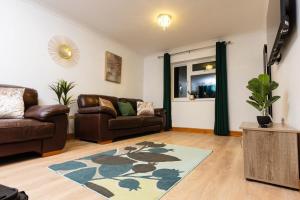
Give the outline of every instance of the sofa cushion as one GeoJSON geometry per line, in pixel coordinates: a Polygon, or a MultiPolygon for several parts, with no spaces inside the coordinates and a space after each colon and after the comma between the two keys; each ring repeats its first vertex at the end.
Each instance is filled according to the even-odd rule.
{"type": "Polygon", "coordinates": [[[142,118],[137,116],[120,116],[114,119],[110,119],[109,122],[109,129],[122,129],[137,128],[142,126],[142,118]]]}
{"type": "MultiPolygon", "coordinates": [[[[30,107],[38,104],[38,94],[36,90],[29,88],[25,88],[25,90],[23,96],[24,103],[25,109],[26,110],[30,107]]],[[[23,88],[25,87],[10,85],[6,85],[0,84],[0,87],[5,88],[23,88]]]]}
{"type": "Polygon", "coordinates": [[[42,122],[36,120],[30,119],[1,119],[0,124],[0,144],[28,141],[38,139],[42,139],[52,137],[54,133],[55,127],[54,123],[42,122]]]}
{"type": "Polygon", "coordinates": [[[114,117],[116,117],[118,113],[117,112],[114,106],[110,100],[106,100],[106,99],[99,98],[99,104],[102,110],[103,109],[105,110],[109,113],[114,117]]]}
{"type": "Polygon", "coordinates": [[[24,109],[25,111],[24,105],[23,96],[25,88],[4,88],[0,87],[0,119],[11,119],[15,118],[15,119],[24,117],[24,109]]]}
{"type": "Polygon", "coordinates": [[[119,102],[129,102],[132,106],[136,113],[137,111],[137,104],[138,100],[140,102],[144,101],[140,99],[124,98],[119,98],[119,102]]]}
{"type": "Polygon", "coordinates": [[[163,123],[163,119],[162,117],[152,116],[144,116],[140,117],[142,118],[142,125],[143,127],[157,125],[162,125],[163,123]]]}
{"type": "Polygon", "coordinates": [[[153,103],[151,102],[137,102],[137,115],[140,116],[154,116],[154,110],[153,103]]]}
{"type": "Polygon", "coordinates": [[[118,106],[121,114],[123,116],[136,116],[136,112],[134,110],[132,106],[129,102],[118,102],[118,106]]]}

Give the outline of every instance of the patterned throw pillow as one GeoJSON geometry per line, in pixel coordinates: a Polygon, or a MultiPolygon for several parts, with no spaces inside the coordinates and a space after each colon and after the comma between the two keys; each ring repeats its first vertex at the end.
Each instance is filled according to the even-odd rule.
{"type": "Polygon", "coordinates": [[[154,110],[153,103],[151,102],[137,102],[137,115],[143,115],[150,116],[154,116],[154,110]]]}
{"type": "Polygon", "coordinates": [[[101,109],[105,110],[113,116],[115,117],[117,116],[117,112],[111,101],[101,98],[99,98],[99,104],[101,108],[101,109]]]}
{"type": "Polygon", "coordinates": [[[10,118],[16,119],[23,118],[24,116],[24,108],[25,110],[23,96],[25,88],[4,88],[0,87],[0,118],[3,119],[12,119],[10,118]]]}

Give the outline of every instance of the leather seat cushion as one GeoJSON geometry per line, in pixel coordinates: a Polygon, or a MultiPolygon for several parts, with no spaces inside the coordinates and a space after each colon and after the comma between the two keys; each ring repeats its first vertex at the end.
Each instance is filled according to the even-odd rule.
{"type": "Polygon", "coordinates": [[[124,129],[137,128],[150,126],[157,125],[162,125],[163,123],[163,118],[154,116],[120,116],[112,120],[111,118],[109,121],[109,129],[124,129]]]}
{"type": "Polygon", "coordinates": [[[109,122],[109,129],[125,129],[134,128],[138,128],[142,126],[142,117],[136,116],[120,116],[114,119],[110,119],[109,122]]]}
{"type": "Polygon", "coordinates": [[[10,143],[15,142],[20,142],[33,140],[38,139],[42,139],[46,138],[53,137],[55,129],[55,127],[54,123],[45,122],[41,122],[33,119],[1,119],[0,122],[0,144],[10,143]]]}
{"type": "Polygon", "coordinates": [[[162,117],[152,116],[142,116],[142,125],[143,127],[157,125],[162,125],[163,123],[163,119],[162,117]]]}

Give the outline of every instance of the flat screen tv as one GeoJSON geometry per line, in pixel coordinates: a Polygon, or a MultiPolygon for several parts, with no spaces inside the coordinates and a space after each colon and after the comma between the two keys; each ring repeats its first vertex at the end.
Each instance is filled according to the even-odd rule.
{"type": "Polygon", "coordinates": [[[281,57],[282,48],[285,43],[294,24],[295,18],[295,0],[269,0],[267,15],[267,41],[268,57],[267,61],[268,61],[267,65],[272,66],[275,62],[279,62],[281,57]]]}

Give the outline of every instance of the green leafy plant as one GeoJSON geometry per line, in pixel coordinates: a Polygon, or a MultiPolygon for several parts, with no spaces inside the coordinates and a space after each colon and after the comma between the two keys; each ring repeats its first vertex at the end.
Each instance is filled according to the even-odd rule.
{"type": "Polygon", "coordinates": [[[75,87],[75,83],[73,82],[69,82],[64,80],[60,80],[56,82],[50,85],[49,84],[50,89],[54,91],[57,97],[57,100],[59,104],[63,104],[64,105],[69,106],[75,102],[75,101],[73,98],[73,96],[69,95],[69,92],[75,87]]]}
{"type": "Polygon", "coordinates": [[[261,74],[257,77],[259,78],[254,78],[249,81],[247,87],[252,93],[252,95],[248,98],[251,100],[247,100],[247,104],[248,103],[254,107],[259,111],[261,112],[263,116],[267,116],[269,115],[268,110],[269,107],[281,97],[279,96],[273,96],[273,97],[269,99],[268,97],[271,92],[276,89],[279,85],[276,81],[271,81],[269,76],[266,74],[261,74]]]}

